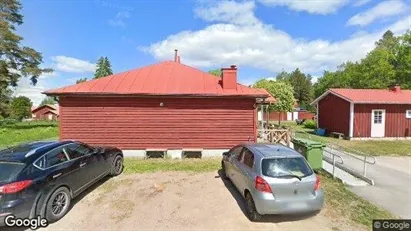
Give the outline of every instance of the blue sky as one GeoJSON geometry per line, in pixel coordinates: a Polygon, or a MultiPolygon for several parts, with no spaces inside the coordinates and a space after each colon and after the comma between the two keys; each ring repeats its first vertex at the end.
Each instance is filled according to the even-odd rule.
{"type": "Polygon", "coordinates": [[[314,76],[321,76],[324,70],[334,70],[341,62],[361,60],[373,47],[375,41],[389,28],[399,35],[411,26],[410,0],[375,1],[367,0],[288,0],[222,1],[188,0],[116,0],[71,0],[40,1],[23,0],[24,24],[17,29],[24,38],[23,44],[34,48],[43,54],[44,62],[43,66],[54,68],[54,73],[41,76],[36,86],[30,86],[28,79],[22,79],[15,91],[16,95],[25,95],[31,98],[36,106],[44,97],[40,91],[72,84],[79,78],[92,77],[95,63],[99,56],[108,56],[115,73],[132,69],[173,58],[174,49],[178,49],[183,63],[205,70],[226,67],[232,64],[237,64],[239,68],[238,76],[241,83],[249,84],[261,78],[273,77],[281,70],[291,71],[298,68],[314,76]]]}

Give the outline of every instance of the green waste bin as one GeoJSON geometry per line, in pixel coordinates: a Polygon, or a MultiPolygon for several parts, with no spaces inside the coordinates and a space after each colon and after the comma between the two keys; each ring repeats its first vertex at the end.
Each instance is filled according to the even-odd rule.
{"type": "Polygon", "coordinates": [[[301,138],[293,138],[292,141],[295,150],[302,154],[314,170],[318,170],[322,168],[323,147],[324,149],[325,145],[323,143],[301,138]]]}

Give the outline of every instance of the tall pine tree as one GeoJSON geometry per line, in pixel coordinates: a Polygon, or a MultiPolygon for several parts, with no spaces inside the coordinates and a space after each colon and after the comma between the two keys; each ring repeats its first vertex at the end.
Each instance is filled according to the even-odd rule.
{"type": "Polygon", "coordinates": [[[94,75],[94,79],[97,79],[103,77],[108,76],[113,74],[111,67],[111,65],[109,59],[106,57],[100,57],[97,62],[96,66],[96,70],[94,75]]]}
{"type": "Polygon", "coordinates": [[[11,110],[7,108],[11,100],[10,87],[15,87],[21,77],[29,77],[33,85],[37,83],[37,80],[40,75],[46,72],[51,72],[54,70],[47,68],[40,68],[40,64],[43,62],[41,53],[38,52],[32,48],[21,45],[23,38],[16,33],[16,26],[23,24],[23,17],[20,13],[22,6],[18,0],[0,0],[0,79],[0,114],[6,116],[7,112],[11,110]]]}

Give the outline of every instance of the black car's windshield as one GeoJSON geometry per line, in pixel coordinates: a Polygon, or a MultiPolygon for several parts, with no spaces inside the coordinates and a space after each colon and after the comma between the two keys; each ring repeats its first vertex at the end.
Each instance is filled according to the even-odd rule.
{"type": "Polygon", "coordinates": [[[0,184],[9,182],[14,181],[17,176],[24,167],[26,165],[22,163],[12,162],[0,162],[0,184]]]}
{"type": "Polygon", "coordinates": [[[290,158],[282,158],[262,159],[262,174],[269,177],[280,177],[278,178],[294,177],[300,179],[309,175],[314,174],[312,170],[307,164],[305,160],[301,157],[294,157],[290,158]]]}

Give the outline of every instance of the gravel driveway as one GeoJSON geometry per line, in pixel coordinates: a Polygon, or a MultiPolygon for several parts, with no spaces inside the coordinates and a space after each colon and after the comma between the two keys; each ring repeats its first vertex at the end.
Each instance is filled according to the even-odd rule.
{"type": "Polygon", "coordinates": [[[73,202],[73,207],[64,218],[42,230],[169,230],[283,230],[361,230],[356,226],[350,226],[348,221],[341,220],[327,207],[320,213],[314,216],[267,216],[262,222],[256,223],[250,222],[245,215],[243,201],[240,195],[229,181],[222,180],[217,172],[201,173],[166,172],[153,173],[126,175],[104,180],[83,194],[73,202]]]}

